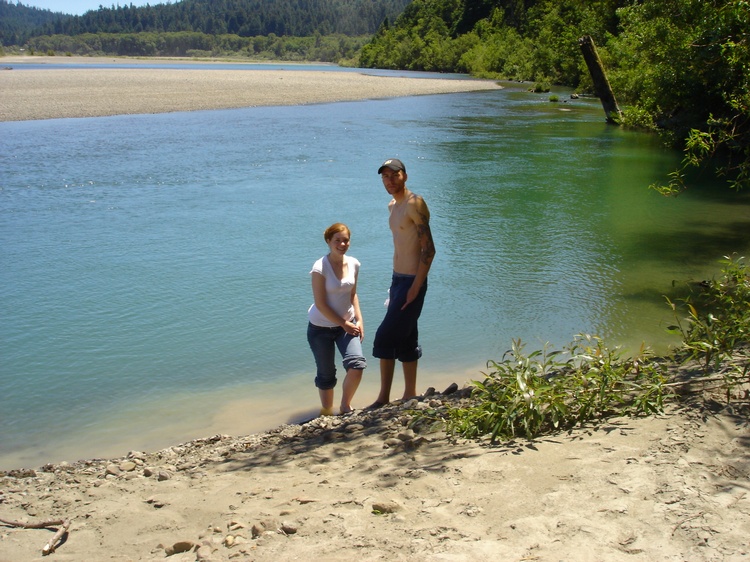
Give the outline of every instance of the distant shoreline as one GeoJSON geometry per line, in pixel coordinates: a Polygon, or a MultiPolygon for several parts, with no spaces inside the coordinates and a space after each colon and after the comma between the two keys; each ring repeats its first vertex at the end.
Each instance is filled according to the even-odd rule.
{"type": "Polygon", "coordinates": [[[266,106],[297,105],[502,89],[495,81],[371,76],[355,72],[305,70],[305,65],[300,63],[300,70],[207,70],[201,66],[235,61],[196,61],[192,59],[135,59],[116,57],[52,57],[8,56],[0,59],[0,122],[64,118],[98,117],[127,114],[146,114],[266,106]],[[56,69],[42,68],[48,64],[75,65],[113,63],[119,62],[131,64],[165,64],[165,68],[82,68],[56,69]],[[40,64],[40,69],[13,70],[13,64],[40,64]],[[169,69],[167,63],[195,64],[195,69],[169,69]]]}
{"type": "Polygon", "coordinates": [[[162,63],[167,64],[205,65],[218,64],[276,65],[293,66],[326,66],[337,67],[332,63],[301,61],[278,61],[263,59],[256,60],[245,57],[226,57],[212,58],[143,56],[132,57],[128,56],[59,56],[25,55],[12,55],[0,56],[0,62],[12,64],[53,64],[57,65],[64,64],[99,64],[120,63],[149,65],[162,63]]]}

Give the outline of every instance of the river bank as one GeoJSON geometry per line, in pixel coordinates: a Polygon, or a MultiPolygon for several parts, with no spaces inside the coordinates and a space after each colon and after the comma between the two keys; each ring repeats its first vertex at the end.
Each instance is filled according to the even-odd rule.
{"type": "Polygon", "coordinates": [[[476,91],[502,88],[496,82],[489,80],[462,80],[373,76],[354,72],[333,72],[306,70],[303,64],[296,70],[206,70],[201,64],[180,60],[179,64],[190,64],[191,68],[133,68],[132,65],[176,63],[170,59],[130,59],[75,57],[15,57],[0,57],[0,65],[5,68],[0,74],[0,121],[95,117],[128,114],[143,114],[266,106],[296,105],[476,91]],[[95,64],[113,64],[128,62],[128,68],[94,68],[95,64]],[[13,64],[39,64],[39,69],[13,69],[13,64]],[[76,65],[74,69],[43,68],[49,64],[76,65]],[[79,67],[91,64],[91,69],[79,67]]]}
{"type": "Polygon", "coordinates": [[[345,416],[320,418],[301,425],[287,425],[263,434],[239,437],[218,435],[185,443],[152,453],[134,451],[119,459],[99,459],[14,471],[2,478],[0,542],[0,561],[42,560],[42,549],[64,523],[68,530],[55,555],[56,560],[217,560],[386,560],[418,561],[503,559],[508,560],[745,560],[750,556],[749,433],[746,418],[712,401],[670,406],[664,415],[646,418],[612,418],[601,423],[531,441],[519,439],[496,446],[450,438],[442,432],[413,432],[406,409],[443,406],[466,397],[466,391],[426,397],[423,401],[345,416]],[[31,524],[48,521],[47,529],[23,529],[10,523],[31,524]]]}

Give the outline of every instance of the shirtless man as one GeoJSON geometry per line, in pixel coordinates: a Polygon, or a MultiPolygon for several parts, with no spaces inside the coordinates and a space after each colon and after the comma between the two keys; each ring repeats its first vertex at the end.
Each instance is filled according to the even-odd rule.
{"type": "Polygon", "coordinates": [[[418,322],[427,289],[427,276],[436,252],[429,224],[429,210],[423,198],[411,192],[406,186],[407,175],[404,164],[399,159],[388,159],[378,170],[386,190],[393,198],[389,204],[389,225],[392,232],[394,246],[393,275],[387,312],[375,336],[373,347],[373,356],[380,359],[381,387],[377,400],[369,408],[379,408],[389,403],[396,359],[402,363],[405,383],[403,399],[407,400],[417,395],[416,386],[418,360],[422,355],[422,350],[418,342],[418,322]]]}

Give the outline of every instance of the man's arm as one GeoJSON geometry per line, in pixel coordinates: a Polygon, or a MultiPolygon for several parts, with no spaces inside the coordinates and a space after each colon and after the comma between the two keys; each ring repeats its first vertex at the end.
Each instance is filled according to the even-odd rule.
{"type": "Polygon", "coordinates": [[[424,200],[421,196],[416,196],[409,202],[408,213],[409,217],[413,222],[416,229],[419,245],[419,256],[417,272],[411,287],[408,292],[404,308],[410,304],[417,296],[426,279],[433,261],[436,251],[429,223],[430,219],[430,215],[429,210],[424,200]]]}

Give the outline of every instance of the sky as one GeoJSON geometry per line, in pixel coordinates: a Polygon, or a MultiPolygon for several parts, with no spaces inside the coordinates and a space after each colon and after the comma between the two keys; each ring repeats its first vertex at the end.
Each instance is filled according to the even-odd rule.
{"type": "MultiPolygon", "coordinates": [[[[98,10],[100,5],[108,8],[114,6],[124,6],[132,4],[137,7],[143,6],[147,4],[155,5],[167,2],[164,0],[20,0],[20,3],[27,6],[50,10],[54,12],[61,12],[66,14],[81,15],[90,10],[98,10]]],[[[18,4],[18,0],[11,0],[13,2],[18,4]]]]}

